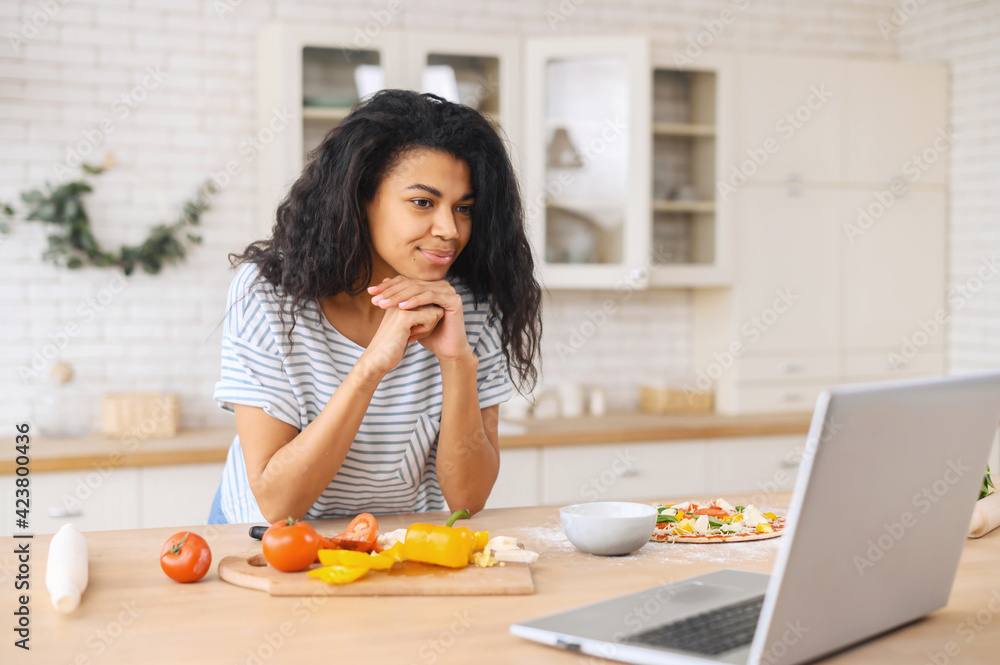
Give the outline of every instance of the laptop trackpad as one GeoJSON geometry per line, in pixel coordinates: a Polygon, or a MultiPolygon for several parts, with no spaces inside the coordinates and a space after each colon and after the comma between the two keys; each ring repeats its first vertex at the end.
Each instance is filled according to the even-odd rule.
{"type": "Polygon", "coordinates": [[[735,588],[718,584],[697,582],[687,582],[672,587],[671,593],[666,594],[671,604],[682,605],[688,608],[700,605],[707,602],[714,601],[722,597],[731,596],[735,588]]]}

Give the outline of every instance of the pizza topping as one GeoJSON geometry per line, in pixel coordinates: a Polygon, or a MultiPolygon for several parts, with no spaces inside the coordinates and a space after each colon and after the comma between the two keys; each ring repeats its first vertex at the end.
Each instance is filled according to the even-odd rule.
{"type": "Polygon", "coordinates": [[[707,503],[687,502],[669,505],[657,505],[658,514],[655,531],[653,535],[654,540],[729,539],[745,537],[750,538],[764,534],[776,534],[783,529],[784,519],[771,512],[762,513],[758,508],[752,505],[734,507],[722,499],[707,503]]]}

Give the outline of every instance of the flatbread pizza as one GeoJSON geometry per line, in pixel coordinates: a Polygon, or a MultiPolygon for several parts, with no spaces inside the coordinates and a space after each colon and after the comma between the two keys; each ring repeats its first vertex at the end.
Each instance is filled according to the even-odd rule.
{"type": "Polygon", "coordinates": [[[761,513],[754,505],[733,506],[721,498],[709,503],[687,502],[666,505],[654,504],[658,511],[657,523],[650,540],[655,542],[690,543],[743,542],[774,538],[782,535],[785,525],[785,518],[771,512],[761,513]]]}

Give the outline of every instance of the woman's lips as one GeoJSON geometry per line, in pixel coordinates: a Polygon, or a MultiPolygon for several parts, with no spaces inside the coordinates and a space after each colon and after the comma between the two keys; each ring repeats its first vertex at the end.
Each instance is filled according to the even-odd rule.
{"type": "Polygon", "coordinates": [[[447,265],[451,263],[454,257],[454,252],[450,252],[430,250],[419,248],[420,253],[429,261],[436,265],[447,265]]]}

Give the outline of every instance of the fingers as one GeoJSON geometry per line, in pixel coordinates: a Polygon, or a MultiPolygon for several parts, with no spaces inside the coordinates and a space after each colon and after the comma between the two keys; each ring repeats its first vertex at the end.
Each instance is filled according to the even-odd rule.
{"type": "Polygon", "coordinates": [[[433,303],[450,308],[454,307],[456,301],[446,299],[450,295],[456,295],[454,287],[445,280],[428,281],[414,280],[401,276],[397,276],[391,279],[387,278],[380,284],[369,287],[368,291],[372,296],[372,303],[384,309],[406,303],[410,307],[433,303]],[[418,304],[412,304],[412,296],[426,292],[440,294],[441,298],[424,299],[418,304]]]}
{"type": "Polygon", "coordinates": [[[385,288],[379,293],[372,297],[373,304],[384,309],[392,307],[400,307],[404,309],[410,309],[424,305],[435,304],[450,310],[461,308],[461,299],[450,284],[442,280],[437,282],[417,282],[411,281],[395,284],[385,288]]]}

